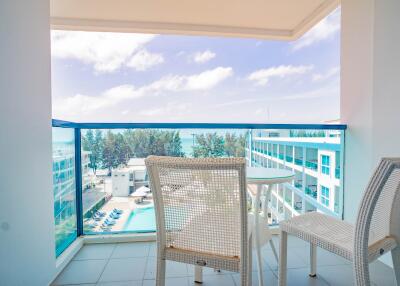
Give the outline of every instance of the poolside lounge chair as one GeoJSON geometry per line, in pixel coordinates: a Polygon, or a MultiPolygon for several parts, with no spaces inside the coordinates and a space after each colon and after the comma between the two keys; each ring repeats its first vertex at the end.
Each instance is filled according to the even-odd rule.
{"type": "Polygon", "coordinates": [[[105,213],[107,212],[97,211],[95,213],[96,216],[103,217],[107,214],[105,213]]]}
{"type": "Polygon", "coordinates": [[[109,218],[118,219],[120,218],[120,215],[119,214],[111,213],[110,212],[109,218]]]}
{"type": "Polygon", "coordinates": [[[149,176],[151,188],[154,194],[154,200],[157,230],[157,258],[156,285],[161,286],[165,285],[166,260],[170,260],[195,265],[195,282],[202,282],[202,266],[241,273],[241,286],[251,285],[251,235],[248,235],[248,230],[246,193],[245,158],[203,158],[199,159],[149,156],[145,161],[149,176]]]}
{"type": "Polygon", "coordinates": [[[358,286],[367,286],[371,285],[368,265],[384,254],[391,251],[397,285],[400,285],[400,158],[386,158],[381,160],[367,187],[359,208],[355,226],[337,219],[317,212],[310,212],[280,223],[281,242],[280,249],[279,286],[286,285],[287,245],[287,235],[293,235],[306,241],[310,242],[310,259],[311,263],[310,276],[316,276],[317,254],[316,256],[317,246],[343,257],[353,263],[354,284],[358,286]]]}
{"type": "Polygon", "coordinates": [[[123,212],[123,210],[114,208],[113,211],[114,213],[118,214],[122,214],[123,212]]]}
{"type": "Polygon", "coordinates": [[[114,220],[110,220],[107,218],[104,222],[105,224],[109,225],[113,225],[117,222],[114,220]]]}

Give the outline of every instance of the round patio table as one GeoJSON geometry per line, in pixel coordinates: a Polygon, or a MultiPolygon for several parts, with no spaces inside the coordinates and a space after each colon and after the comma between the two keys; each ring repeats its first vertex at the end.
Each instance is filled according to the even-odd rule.
{"type": "MultiPolygon", "coordinates": [[[[246,167],[246,174],[247,184],[253,184],[257,185],[256,193],[249,192],[253,199],[255,197],[252,204],[254,215],[254,222],[255,226],[254,231],[254,241],[255,241],[258,270],[259,286],[264,285],[263,278],[263,273],[261,253],[260,228],[259,229],[260,215],[260,199],[263,192],[263,186],[267,186],[267,190],[264,194],[264,201],[262,205],[262,214],[261,218],[263,221],[263,227],[266,227],[269,233],[268,220],[268,201],[271,189],[277,184],[290,182],[294,179],[295,175],[292,171],[274,168],[254,167],[246,167]]],[[[278,259],[275,247],[269,234],[269,242],[276,259],[278,259]]]]}

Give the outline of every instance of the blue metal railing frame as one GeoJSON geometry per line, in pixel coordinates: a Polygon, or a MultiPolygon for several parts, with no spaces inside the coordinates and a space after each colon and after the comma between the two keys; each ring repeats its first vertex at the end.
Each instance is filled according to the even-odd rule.
{"type": "Polygon", "coordinates": [[[75,171],[76,193],[76,205],[77,215],[76,213],[77,221],[77,235],[78,237],[82,235],[83,235],[83,214],[82,191],[82,173],[81,150],[81,130],[80,128],[76,128],[74,129],[75,141],[75,171]]]}
{"type": "MultiPolygon", "coordinates": [[[[75,167],[76,189],[77,228],[77,235],[80,236],[84,234],[83,229],[83,216],[82,193],[82,177],[81,154],[81,129],[280,129],[303,130],[336,130],[343,131],[347,129],[347,125],[343,124],[279,124],[245,123],[101,123],[73,122],[55,119],[52,119],[52,127],[69,128],[73,128],[75,132],[75,167]]],[[[341,179],[343,182],[343,173],[341,179]]]]}
{"type": "Polygon", "coordinates": [[[73,128],[88,129],[145,129],[149,128],[164,129],[291,129],[295,130],[299,129],[312,130],[346,130],[348,125],[340,124],[268,124],[246,123],[86,123],[82,122],[78,123],[54,119],[52,121],[53,127],[73,128]]]}

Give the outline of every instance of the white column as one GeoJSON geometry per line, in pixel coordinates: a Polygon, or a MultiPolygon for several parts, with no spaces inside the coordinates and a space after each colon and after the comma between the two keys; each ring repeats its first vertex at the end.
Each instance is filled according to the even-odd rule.
{"type": "Polygon", "coordinates": [[[381,157],[386,156],[400,157],[400,134],[399,130],[400,114],[399,110],[400,102],[400,83],[398,69],[400,65],[400,34],[398,30],[400,23],[400,0],[342,0],[341,79],[341,121],[349,125],[346,133],[344,189],[345,204],[344,209],[345,220],[355,222],[357,209],[354,205],[359,203],[369,178],[381,157]]]}
{"type": "Polygon", "coordinates": [[[0,178],[0,252],[1,256],[0,279],[2,285],[48,285],[55,274],[55,249],[53,207],[52,172],[51,103],[50,42],[49,15],[49,0],[1,0],[0,5],[0,56],[1,60],[0,71],[0,178]]]}
{"type": "Polygon", "coordinates": [[[359,202],[369,178],[382,156],[400,156],[400,134],[399,130],[400,114],[398,107],[400,106],[400,83],[398,69],[400,65],[400,34],[398,30],[400,23],[400,1],[394,0],[375,1],[371,0],[342,0],[341,79],[341,121],[349,125],[346,133],[344,190],[345,202],[344,212],[345,220],[355,221],[357,209],[353,205],[359,202]]]}

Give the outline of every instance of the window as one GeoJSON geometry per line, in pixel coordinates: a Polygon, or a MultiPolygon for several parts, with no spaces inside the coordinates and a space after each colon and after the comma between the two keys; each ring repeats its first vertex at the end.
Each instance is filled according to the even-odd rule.
{"type": "Polygon", "coordinates": [[[329,204],[330,192],[329,188],[325,187],[326,186],[321,186],[321,203],[326,206],[329,207],[329,204]]]}
{"type": "Polygon", "coordinates": [[[329,175],[330,173],[330,156],[326,155],[321,155],[321,170],[322,174],[329,175]]]}
{"type": "Polygon", "coordinates": [[[76,239],[77,235],[76,197],[75,196],[76,192],[75,183],[75,166],[74,168],[75,160],[74,129],[72,129],[53,127],[53,181],[54,203],[55,238],[56,256],[58,256],[76,239]]]}

